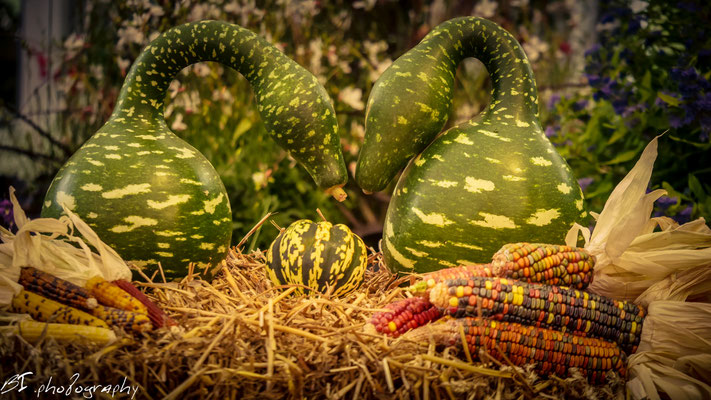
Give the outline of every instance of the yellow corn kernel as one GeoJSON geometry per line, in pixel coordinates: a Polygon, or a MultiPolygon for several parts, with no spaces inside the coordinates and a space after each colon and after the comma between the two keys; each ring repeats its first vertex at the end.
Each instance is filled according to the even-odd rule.
{"type": "Polygon", "coordinates": [[[147,314],[147,307],[137,299],[114,284],[111,283],[98,276],[97,276],[87,280],[86,287],[97,300],[102,304],[115,308],[147,314]]]}
{"type": "Polygon", "coordinates": [[[13,312],[28,314],[38,321],[63,323],[108,328],[105,322],[98,319],[87,313],[70,306],[65,305],[32,292],[26,290],[22,290],[13,298],[11,307],[13,312]]]}
{"type": "Polygon", "coordinates": [[[53,339],[60,343],[65,343],[88,342],[93,344],[102,345],[109,343],[116,340],[116,335],[111,329],[92,326],[87,326],[59,323],[47,323],[35,321],[22,321],[17,325],[13,326],[15,333],[20,335],[24,339],[31,343],[36,343],[44,337],[53,339]]]}

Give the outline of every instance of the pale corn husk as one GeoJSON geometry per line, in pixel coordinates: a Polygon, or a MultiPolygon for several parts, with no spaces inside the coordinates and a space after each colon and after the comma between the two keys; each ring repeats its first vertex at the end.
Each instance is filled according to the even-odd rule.
{"type": "Polygon", "coordinates": [[[18,230],[15,234],[0,227],[0,266],[0,307],[8,305],[21,288],[17,283],[21,266],[31,266],[81,286],[89,279],[98,275],[107,280],[125,279],[131,280],[131,270],[116,252],[100,240],[97,234],[75,214],[65,208],[65,215],[58,219],[48,218],[28,219],[20,206],[14,193],[14,188],[10,188],[10,196],[13,206],[14,217],[18,230]],[[97,250],[99,254],[95,253],[92,248],[97,250]]]}
{"type": "Polygon", "coordinates": [[[657,152],[657,137],[648,144],[636,165],[616,187],[599,215],[593,232],[576,224],[566,235],[567,245],[576,245],[578,234],[582,232],[586,249],[597,258],[593,282],[587,289],[591,292],[618,299],[632,301],[648,308],[637,352],[630,357],[628,367],[631,379],[626,386],[633,399],[660,399],[660,392],[673,399],[711,399],[711,387],[708,382],[711,371],[711,303],[711,234],[711,230],[702,218],[680,225],[668,217],[650,218],[654,202],[666,192],[661,189],[646,193],[657,152]]]}
{"type": "Polygon", "coordinates": [[[594,293],[618,299],[639,302],[645,305],[654,300],[678,299],[687,297],[685,290],[700,296],[711,296],[711,231],[703,218],[681,225],[666,217],[650,218],[654,202],[667,192],[661,189],[646,193],[657,152],[658,136],[648,144],[635,166],[613,191],[598,218],[591,236],[587,229],[577,225],[572,228],[565,239],[568,245],[576,245],[578,233],[582,232],[586,241],[585,248],[597,258],[593,281],[588,290],[594,293]],[[674,280],[675,274],[692,269],[702,269],[693,284],[683,289],[677,286],[673,297],[664,297],[671,294],[656,288],[654,294],[641,295],[652,286],[667,279],[674,280]],[[654,231],[659,226],[660,231],[654,231]]]}
{"type": "Polygon", "coordinates": [[[660,399],[658,392],[664,392],[670,399],[711,399],[711,387],[709,381],[711,374],[711,303],[706,303],[675,301],[652,301],[648,309],[649,313],[645,320],[638,351],[628,359],[629,380],[627,387],[633,399],[660,399]]]}

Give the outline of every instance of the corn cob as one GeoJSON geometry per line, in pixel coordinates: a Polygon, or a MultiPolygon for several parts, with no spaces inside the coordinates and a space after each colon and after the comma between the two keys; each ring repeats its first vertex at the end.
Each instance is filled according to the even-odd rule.
{"type": "Polygon", "coordinates": [[[65,305],[32,292],[25,290],[21,290],[13,299],[11,308],[13,312],[30,314],[36,320],[46,322],[54,322],[107,328],[106,323],[99,319],[95,318],[87,313],[70,306],[65,305]]]}
{"type": "MultiPolygon", "coordinates": [[[[87,342],[99,345],[103,345],[116,340],[115,333],[110,329],[101,327],[87,326],[59,323],[49,323],[34,321],[21,321],[19,324],[8,327],[11,333],[18,334],[30,343],[37,343],[44,337],[53,339],[60,343],[66,343],[87,342]]],[[[8,329],[2,328],[3,332],[7,332],[8,329]]]]}
{"type": "Polygon", "coordinates": [[[85,310],[90,310],[98,304],[96,299],[90,295],[86,289],[60,278],[32,267],[22,267],[19,282],[25,289],[42,295],[50,299],[85,310]]]}
{"type": "Polygon", "coordinates": [[[423,275],[421,280],[410,287],[409,290],[414,293],[426,291],[434,287],[437,283],[444,282],[451,279],[468,278],[471,276],[490,277],[495,277],[490,264],[473,264],[455,267],[442,269],[432,272],[423,275]]]}
{"type": "Polygon", "coordinates": [[[97,276],[87,280],[86,287],[90,292],[101,304],[115,308],[147,314],[147,308],[137,299],[114,284],[105,280],[98,276],[97,276]]]}
{"type": "Polygon", "coordinates": [[[620,301],[574,289],[562,287],[529,283],[503,278],[487,278],[472,275],[468,278],[453,279],[438,283],[428,291],[430,302],[443,310],[443,314],[458,317],[471,317],[480,316],[492,319],[552,328],[584,336],[596,337],[616,342],[622,349],[630,354],[634,352],[640,340],[645,311],[642,307],[625,301],[620,301]]]}
{"type": "Polygon", "coordinates": [[[135,332],[145,332],[152,329],[151,321],[147,315],[141,313],[100,305],[92,310],[92,314],[96,317],[104,321],[108,324],[112,326],[120,327],[126,330],[131,330],[135,332]]]}
{"type": "Polygon", "coordinates": [[[145,305],[147,309],[148,316],[153,324],[153,326],[157,328],[165,326],[173,326],[178,324],[171,318],[142,292],[135,287],[132,283],[126,280],[116,280],[112,282],[120,288],[128,293],[145,305]]]}
{"type": "Polygon", "coordinates": [[[418,340],[420,336],[433,336],[437,343],[462,348],[462,327],[469,353],[474,358],[478,358],[481,350],[485,350],[488,355],[504,363],[508,359],[513,365],[522,366],[533,363],[535,371],[543,375],[553,374],[563,377],[571,375],[570,368],[575,368],[592,383],[604,383],[609,373],[613,371],[622,377],[626,376],[626,356],[615,343],[599,339],[579,336],[555,330],[514,323],[467,317],[458,319],[450,319],[441,324],[432,324],[426,328],[408,333],[418,340]]]}
{"type": "Polygon", "coordinates": [[[386,334],[390,336],[396,337],[410,330],[426,324],[437,319],[441,316],[440,310],[430,303],[428,299],[420,297],[413,297],[397,301],[386,306],[389,311],[375,313],[371,319],[370,323],[375,326],[376,331],[386,334]]]}
{"type": "Polygon", "coordinates": [[[503,246],[492,258],[491,266],[494,276],[506,277],[523,281],[574,287],[578,289],[583,289],[591,283],[595,261],[595,257],[589,254],[585,249],[561,245],[518,243],[511,243],[503,246]]]}

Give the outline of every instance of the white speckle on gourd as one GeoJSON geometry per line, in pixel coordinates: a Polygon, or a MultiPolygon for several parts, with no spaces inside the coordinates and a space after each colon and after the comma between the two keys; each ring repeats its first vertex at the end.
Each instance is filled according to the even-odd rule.
{"type": "MultiPolygon", "coordinates": [[[[205,200],[204,203],[204,209],[206,213],[212,214],[214,213],[218,205],[223,202],[224,197],[223,193],[220,193],[217,197],[211,200],[205,200]]],[[[219,221],[218,221],[214,221],[212,222],[219,223],[219,221]]]]}
{"type": "Polygon", "coordinates": [[[166,243],[158,242],[156,244],[158,248],[165,249],[171,248],[170,247],[170,243],[166,243]]]}
{"type": "Polygon", "coordinates": [[[108,230],[117,233],[123,233],[130,232],[136,229],[147,226],[154,226],[158,224],[158,220],[152,218],[148,218],[140,216],[132,215],[122,219],[129,225],[116,225],[108,230]]]}
{"type": "Polygon", "coordinates": [[[89,158],[85,159],[90,163],[95,166],[103,166],[104,164],[103,162],[89,158]]]}
{"type": "Polygon", "coordinates": [[[416,262],[407,258],[397,251],[386,236],[383,241],[384,246],[388,248],[395,261],[399,263],[402,267],[409,270],[413,270],[415,266],[416,262]]]}
{"type": "Polygon", "coordinates": [[[122,188],[119,188],[104,192],[100,195],[104,198],[109,199],[120,199],[126,196],[131,195],[135,195],[139,194],[150,193],[151,189],[149,188],[152,186],[148,183],[141,184],[130,184],[122,188]]]}
{"type": "Polygon", "coordinates": [[[551,166],[552,164],[552,162],[542,157],[533,157],[532,156],[531,161],[534,165],[541,166],[551,166]]]}
{"type": "Polygon", "coordinates": [[[485,160],[493,164],[501,164],[502,162],[501,160],[492,158],[490,157],[484,157],[485,160]]]}
{"type": "Polygon", "coordinates": [[[160,257],[166,258],[170,258],[174,256],[174,254],[170,252],[156,251],[155,254],[160,257]]]}
{"type": "Polygon", "coordinates": [[[449,188],[458,186],[458,182],[454,181],[441,180],[441,181],[432,180],[433,185],[444,188],[449,188]]]}
{"type": "Polygon", "coordinates": [[[62,204],[67,208],[70,210],[74,210],[76,206],[76,202],[75,197],[71,195],[66,193],[63,191],[58,191],[56,197],[56,202],[61,205],[62,204]]]}
{"type": "Polygon", "coordinates": [[[468,136],[466,134],[462,133],[460,133],[454,140],[454,142],[467,145],[474,145],[474,142],[470,140],[468,136]]]}
{"type": "Polygon", "coordinates": [[[213,250],[216,244],[212,243],[202,242],[204,243],[200,243],[199,248],[203,250],[213,250]]]}
{"type": "Polygon", "coordinates": [[[173,147],[169,147],[170,149],[175,150],[178,154],[177,153],[175,157],[183,159],[187,158],[191,158],[195,157],[195,152],[192,150],[188,148],[173,147]]]}
{"type": "Polygon", "coordinates": [[[504,142],[510,142],[513,140],[512,139],[498,135],[496,132],[481,129],[477,132],[479,132],[487,136],[500,140],[504,142]]]}
{"type": "Polygon", "coordinates": [[[416,257],[420,258],[424,258],[428,256],[429,254],[425,252],[414,249],[409,247],[405,247],[405,251],[406,250],[416,257]]]}
{"type": "Polygon", "coordinates": [[[469,243],[455,242],[450,242],[451,245],[468,249],[473,250],[479,251],[483,250],[483,248],[479,246],[474,245],[469,243]]]}
{"type": "Polygon", "coordinates": [[[180,181],[180,183],[184,184],[188,184],[192,185],[201,186],[202,184],[201,182],[186,178],[181,178],[180,181]]]}
{"type": "Polygon", "coordinates": [[[92,183],[89,183],[82,185],[80,188],[85,191],[96,192],[94,191],[99,191],[103,190],[103,187],[100,185],[92,183]]]}
{"type": "Polygon", "coordinates": [[[516,120],[516,126],[519,127],[529,127],[530,125],[530,123],[524,121],[518,120],[516,120]]]}
{"type": "Polygon", "coordinates": [[[583,210],[583,202],[584,202],[582,198],[575,200],[575,207],[579,210],[583,210]]]}
{"type": "Polygon", "coordinates": [[[539,209],[532,215],[526,219],[526,223],[533,225],[540,226],[544,226],[549,224],[555,219],[557,219],[561,215],[558,209],[539,209]]]}
{"type": "Polygon", "coordinates": [[[496,188],[494,182],[488,180],[482,179],[478,179],[473,177],[467,176],[469,177],[465,177],[465,184],[464,189],[472,193],[481,193],[485,191],[492,191],[496,188]]]}
{"type": "Polygon", "coordinates": [[[516,182],[525,181],[526,179],[527,178],[513,175],[504,175],[502,178],[507,181],[512,182],[516,182]]]}
{"type": "Polygon", "coordinates": [[[94,219],[98,217],[99,216],[98,214],[94,212],[91,212],[86,215],[86,217],[89,219],[94,219]]]}
{"type": "Polygon", "coordinates": [[[155,234],[159,236],[166,237],[171,237],[180,236],[184,235],[184,233],[179,231],[164,230],[162,231],[156,231],[155,234]]]}
{"type": "Polygon", "coordinates": [[[454,224],[454,221],[447,219],[445,215],[440,213],[433,212],[428,214],[418,209],[413,207],[412,210],[420,219],[423,223],[440,227],[444,227],[448,225],[454,224]]]}
{"type": "Polygon", "coordinates": [[[484,220],[471,220],[469,221],[471,224],[487,228],[498,229],[516,229],[517,227],[514,221],[510,218],[506,216],[487,213],[483,212],[479,212],[479,214],[484,220]]]}
{"type": "Polygon", "coordinates": [[[426,240],[423,240],[416,242],[420,245],[427,247],[433,248],[437,248],[443,246],[444,244],[440,242],[435,242],[426,240]]]}
{"type": "Polygon", "coordinates": [[[566,183],[562,183],[558,185],[557,186],[557,190],[564,194],[568,194],[572,191],[572,187],[570,186],[566,183]]]}
{"type": "Polygon", "coordinates": [[[160,210],[168,207],[173,206],[187,202],[190,200],[191,196],[187,194],[183,194],[181,195],[169,195],[167,200],[161,202],[152,200],[147,200],[147,205],[151,208],[160,210]]]}

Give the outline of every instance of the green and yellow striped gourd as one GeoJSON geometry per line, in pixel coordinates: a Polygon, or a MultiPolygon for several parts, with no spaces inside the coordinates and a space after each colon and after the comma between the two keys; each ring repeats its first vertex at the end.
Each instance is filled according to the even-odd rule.
{"type": "Polygon", "coordinates": [[[255,33],[233,24],[215,21],[202,21],[182,25],[169,30],[149,44],[134,63],[122,87],[115,110],[107,123],[82,146],[59,171],[46,195],[42,216],[57,217],[62,213],[61,203],[81,216],[95,231],[125,259],[138,265],[153,268],[160,262],[166,274],[175,278],[186,274],[188,262],[196,262],[200,271],[221,260],[230,245],[232,224],[229,200],[219,176],[205,157],[170,131],[164,119],[164,102],[170,81],[186,66],[203,61],[216,61],[238,70],[251,83],[262,119],[273,138],[304,166],[319,186],[341,201],[345,196],[342,186],[346,183],[347,173],[340,148],[336,117],[328,95],[314,76],[255,33]]]}
{"type": "MultiPolygon", "coordinates": [[[[309,220],[299,220],[282,230],[271,245],[267,253],[268,275],[273,282],[278,285],[296,284],[306,286],[316,291],[324,293],[330,290],[334,296],[342,296],[358,288],[362,282],[367,264],[367,249],[362,239],[343,224],[334,225],[326,221],[316,223],[309,220]]],[[[303,288],[298,286],[297,291],[303,294],[303,288]]]]}
{"type": "Polygon", "coordinates": [[[495,23],[477,17],[464,17],[450,20],[436,27],[415,47],[396,60],[374,85],[367,104],[365,142],[360,153],[355,176],[357,182],[366,191],[381,191],[414,155],[397,184],[386,216],[382,246],[387,266],[403,271],[426,272],[457,265],[488,261],[503,244],[513,242],[561,243],[571,225],[585,216],[582,193],[568,166],[543,133],[538,118],[537,90],[531,68],[521,47],[514,37],[495,23]],[[453,127],[437,137],[445,122],[452,102],[452,90],[457,66],[465,57],[475,57],[483,62],[490,74],[493,88],[489,108],[471,120],[453,127]]]}

